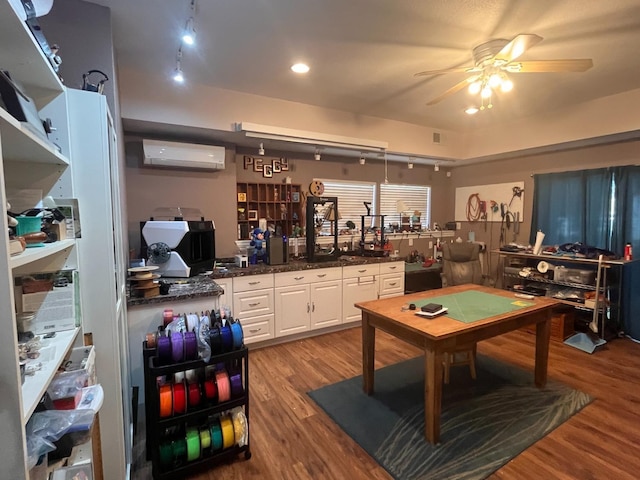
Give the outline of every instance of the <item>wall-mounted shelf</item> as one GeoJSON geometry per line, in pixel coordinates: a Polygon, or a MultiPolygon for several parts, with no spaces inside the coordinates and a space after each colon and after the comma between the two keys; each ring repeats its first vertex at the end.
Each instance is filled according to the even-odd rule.
{"type": "Polygon", "coordinates": [[[46,244],[40,247],[34,247],[25,249],[22,253],[10,258],[10,265],[13,270],[17,268],[51,256],[68,249],[72,248],[75,244],[75,239],[68,239],[46,244]]]}
{"type": "Polygon", "coordinates": [[[249,239],[254,228],[258,228],[260,218],[266,219],[268,225],[273,225],[282,229],[282,234],[289,237],[293,236],[296,225],[302,226],[302,208],[303,200],[300,185],[288,184],[253,183],[237,183],[237,210],[238,240],[244,240],[249,239]]]}

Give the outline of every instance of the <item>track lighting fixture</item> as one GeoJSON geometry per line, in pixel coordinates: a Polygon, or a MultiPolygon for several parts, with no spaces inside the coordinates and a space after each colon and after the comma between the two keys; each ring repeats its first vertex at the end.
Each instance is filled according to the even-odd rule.
{"type": "Polygon", "coordinates": [[[195,37],[196,35],[194,27],[194,18],[190,17],[187,22],[185,29],[181,38],[183,43],[187,45],[191,46],[195,44],[195,37]]]}
{"type": "Polygon", "coordinates": [[[258,154],[262,156],[265,155],[265,151],[264,148],[263,143],[260,143],[259,145],[258,154]]]}
{"type": "Polygon", "coordinates": [[[183,49],[179,48],[177,54],[176,63],[176,67],[174,71],[173,76],[174,81],[178,83],[182,83],[184,82],[184,78],[181,66],[182,50],[183,49]]]}
{"type": "Polygon", "coordinates": [[[363,165],[367,162],[366,161],[364,154],[361,154],[359,161],[360,166],[361,165],[363,165]]]}
{"type": "Polygon", "coordinates": [[[434,167],[434,171],[437,172],[440,170],[440,167],[438,163],[435,163],[434,167]]]}
{"type": "Polygon", "coordinates": [[[316,148],[314,155],[314,159],[317,161],[321,160],[321,155],[319,150],[317,149],[316,148]]]}
{"type": "Polygon", "coordinates": [[[413,169],[414,165],[413,162],[413,158],[411,157],[409,157],[408,164],[408,169],[413,169]]]}

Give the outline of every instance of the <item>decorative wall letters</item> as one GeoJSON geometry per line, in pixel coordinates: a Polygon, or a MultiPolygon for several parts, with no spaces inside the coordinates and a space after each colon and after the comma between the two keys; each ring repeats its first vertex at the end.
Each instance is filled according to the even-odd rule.
{"type": "Polygon", "coordinates": [[[262,157],[256,157],[244,156],[243,162],[245,171],[253,167],[253,172],[262,172],[263,178],[272,178],[274,173],[279,173],[289,171],[289,164],[287,158],[273,158],[269,161],[262,157]]]}

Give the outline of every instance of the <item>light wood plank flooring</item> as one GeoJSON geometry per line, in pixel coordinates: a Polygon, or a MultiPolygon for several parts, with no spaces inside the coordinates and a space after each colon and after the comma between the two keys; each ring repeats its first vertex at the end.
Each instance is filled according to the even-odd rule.
{"type": "MultiPolygon", "coordinates": [[[[306,394],[310,390],[361,374],[361,332],[358,328],[250,351],[250,414],[252,458],[246,462],[242,456],[232,463],[220,465],[194,476],[190,480],[247,479],[347,479],[351,480],[390,479],[390,475],[341,430],[306,394]]],[[[595,396],[594,402],[492,475],[489,479],[635,479],[640,477],[640,345],[628,339],[616,339],[592,355],[555,341],[550,342],[549,376],[595,396]]],[[[527,368],[533,369],[535,335],[518,331],[479,343],[478,352],[527,368]]],[[[376,346],[376,368],[420,355],[421,351],[378,331],[376,346]]],[[[150,478],[146,468],[133,473],[133,479],[150,478]]]]}

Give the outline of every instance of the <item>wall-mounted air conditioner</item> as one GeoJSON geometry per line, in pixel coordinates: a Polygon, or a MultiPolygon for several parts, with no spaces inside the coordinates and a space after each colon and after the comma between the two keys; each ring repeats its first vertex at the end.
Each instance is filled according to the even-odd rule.
{"type": "Polygon", "coordinates": [[[144,165],[154,166],[214,170],[220,170],[225,168],[225,148],[218,146],[170,142],[157,140],[143,139],[144,165]]]}

